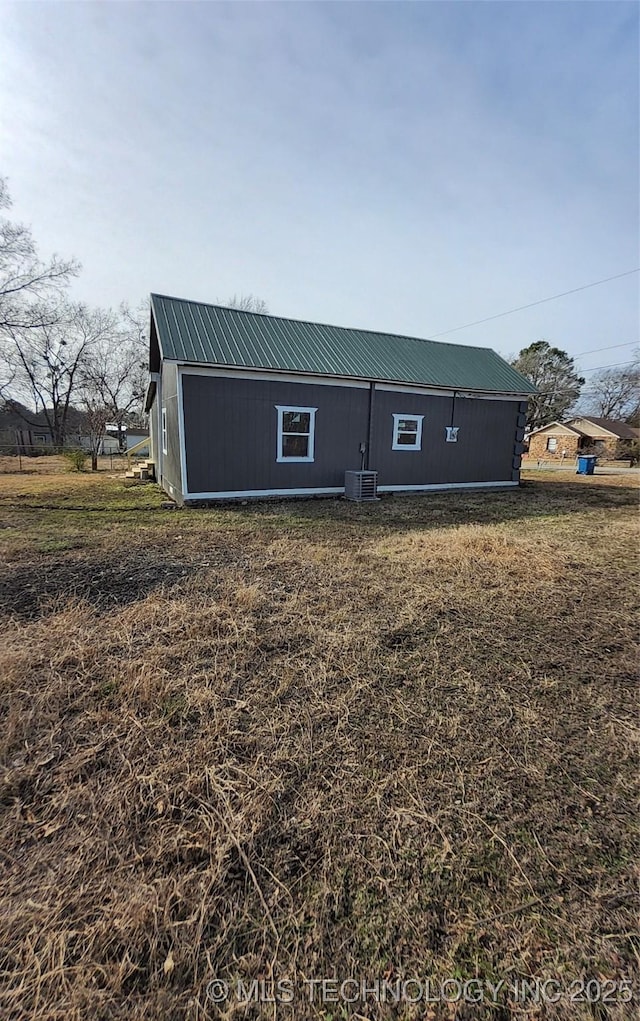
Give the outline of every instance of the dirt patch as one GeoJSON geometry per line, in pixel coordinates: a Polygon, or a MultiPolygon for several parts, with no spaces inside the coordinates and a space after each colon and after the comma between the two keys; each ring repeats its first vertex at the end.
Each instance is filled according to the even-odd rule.
{"type": "Polygon", "coordinates": [[[81,599],[102,610],[137,602],[161,587],[171,586],[190,572],[189,564],[145,550],[136,552],[128,551],[120,558],[105,555],[92,560],[85,557],[44,558],[40,563],[16,564],[5,565],[0,571],[0,613],[23,620],[37,619],[60,608],[61,601],[81,599]]]}

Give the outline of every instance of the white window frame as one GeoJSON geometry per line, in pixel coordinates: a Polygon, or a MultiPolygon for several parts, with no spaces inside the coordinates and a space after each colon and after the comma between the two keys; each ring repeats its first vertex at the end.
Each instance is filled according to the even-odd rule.
{"type": "Polygon", "coordinates": [[[310,407],[275,405],[278,415],[277,442],[277,450],[276,463],[309,463],[315,460],[315,416],[318,409],[310,407]],[[299,413],[310,414],[309,433],[299,433],[291,434],[283,431],[284,415],[288,413],[299,413]],[[307,456],[284,456],[283,451],[283,438],[288,435],[303,435],[308,437],[307,456]]]}
{"type": "Polygon", "coordinates": [[[423,423],[424,416],[411,413],[393,413],[393,425],[392,450],[397,451],[404,451],[408,452],[421,450],[423,423]],[[416,434],[416,439],[414,444],[401,444],[399,441],[399,435],[409,432],[416,434]],[[399,423],[403,420],[411,420],[417,423],[417,430],[399,430],[399,423]]]}
{"type": "Polygon", "coordinates": [[[558,446],[558,441],[557,437],[551,436],[547,438],[547,442],[546,449],[549,453],[553,453],[557,452],[558,446]]]}
{"type": "Polygon", "coordinates": [[[168,452],[167,433],[167,408],[163,406],[161,414],[162,449],[165,456],[168,452]]]}

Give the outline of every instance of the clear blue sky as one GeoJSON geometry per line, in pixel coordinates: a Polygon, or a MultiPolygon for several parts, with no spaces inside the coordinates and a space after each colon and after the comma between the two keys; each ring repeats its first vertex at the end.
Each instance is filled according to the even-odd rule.
{"type": "MultiPolygon", "coordinates": [[[[5,3],[0,10],[0,173],[8,176],[16,217],[31,224],[43,254],[76,255],[85,266],[73,294],[94,304],[135,303],[151,290],[207,301],[249,291],[265,299],[272,313],[426,336],[638,266],[638,5],[616,1],[603,3],[106,3],[5,3]]],[[[574,353],[638,339],[638,275],[458,333],[446,339],[491,346],[506,355],[542,337],[574,353]]],[[[626,360],[631,347],[580,359],[584,368],[626,360]]]]}

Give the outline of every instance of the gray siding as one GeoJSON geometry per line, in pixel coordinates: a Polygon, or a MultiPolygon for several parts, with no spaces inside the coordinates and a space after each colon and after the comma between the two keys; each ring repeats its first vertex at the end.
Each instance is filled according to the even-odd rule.
{"type": "Polygon", "coordinates": [[[344,470],[360,468],[359,444],[367,440],[368,414],[368,389],[351,387],[218,377],[184,373],[183,383],[187,479],[189,493],[231,492],[265,490],[344,487],[344,470]],[[277,413],[275,405],[316,407],[315,460],[311,463],[277,463],[277,413]]]}
{"type": "Polygon", "coordinates": [[[514,453],[519,403],[514,401],[486,400],[456,397],[453,425],[459,427],[458,442],[446,443],[446,427],[452,424],[452,398],[375,390],[372,442],[369,464],[372,469],[378,471],[379,486],[428,485],[473,482],[513,481],[514,453]],[[423,415],[422,449],[418,451],[393,451],[393,413],[423,415]]]}
{"type": "MultiPolygon", "coordinates": [[[[179,421],[178,408],[178,373],[176,364],[164,361],[162,367],[162,407],[166,409],[167,429],[167,453],[162,455],[162,486],[178,499],[182,492],[179,421]]],[[[162,444],[161,434],[158,438],[160,448],[162,444]]]]}
{"type": "MultiPolygon", "coordinates": [[[[188,492],[192,494],[337,488],[344,487],[344,471],[361,467],[360,445],[368,440],[369,388],[203,375],[186,372],[182,376],[188,492]],[[277,463],[277,404],[317,408],[314,463],[277,463]]],[[[458,443],[446,443],[445,430],[451,423],[452,397],[375,390],[369,467],[379,472],[379,486],[410,486],[517,481],[525,405],[515,401],[456,398],[453,424],[459,428],[458,443]],[[423,415],[422,449],[418,452],[392,450],[393,413],[423,415]]],[[[167,480],[179,479],[178,427],[168,410],[178,403],[171,398],[171,380],[164,364],[163,401],[168,411],[170,455],[165,459],[167,480]]]]}

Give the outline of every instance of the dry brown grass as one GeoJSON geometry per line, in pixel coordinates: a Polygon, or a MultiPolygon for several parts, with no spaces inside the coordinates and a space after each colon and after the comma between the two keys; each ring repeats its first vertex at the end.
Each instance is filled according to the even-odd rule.
{"type": "Polygon", "coordinates": [[[0,482],[3,566],[0,571],[2,750],[0,846],[1,1017],[15,1019],[199,1019],[225,1017],[510,1019],[524,1017],[621,1019],[634,1017],[633,1006],[561,1002],[527,1010],[502,994],[498,1004],[309,1004],[304,981],[320,977],[514,979],[637,979],[637,822],[636,497],[626,476],[564,482],[542,476],[516,493],[445,494],[356,507],[335,501],[162,514],[154,487],[124,489],[116,479],[72,476],[0,482]],[[295,1004],[214,1005],[206,994],[213,979],[291,979],[297,991],[295,1004]]]}

